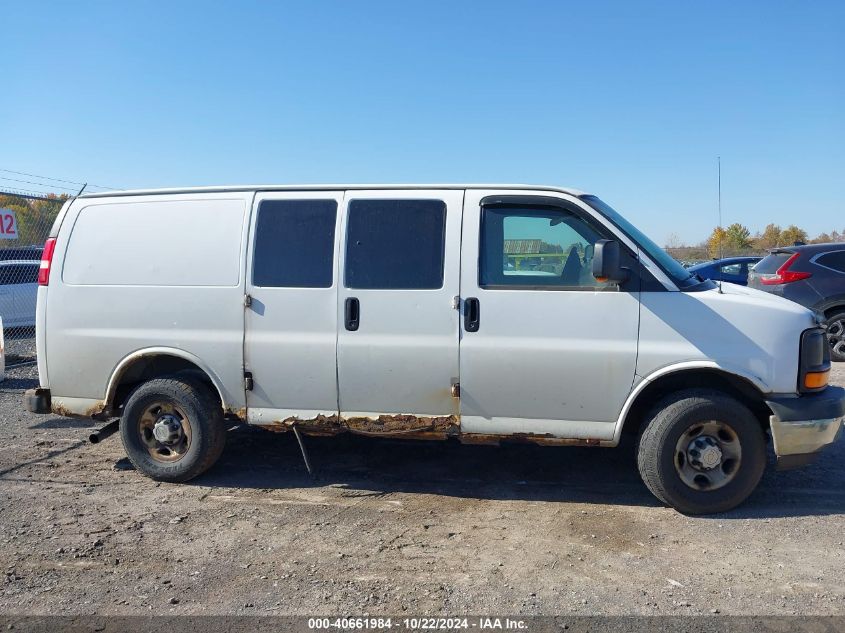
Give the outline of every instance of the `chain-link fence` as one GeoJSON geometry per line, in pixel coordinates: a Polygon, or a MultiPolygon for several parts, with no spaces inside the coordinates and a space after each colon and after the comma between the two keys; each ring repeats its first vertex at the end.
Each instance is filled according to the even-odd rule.
{"type": "Polygon", "coordinates": [[[35,361],[35,322],[39,264],[44,243],[48,236],[51,226],[67,196],[53,196],[41,197],[0,191],[0,315],[3,325],[5,342],[6,366],[35,361]]]}

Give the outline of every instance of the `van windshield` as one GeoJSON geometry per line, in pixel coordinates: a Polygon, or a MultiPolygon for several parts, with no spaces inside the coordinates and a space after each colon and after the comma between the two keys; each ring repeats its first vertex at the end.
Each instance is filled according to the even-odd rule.
{"type": "Polygon", "coordinates": [[[609,205],[594,195],[584,195],[579,198],[585,202],[608,219],[637,244],[677,285],[683,289],[699,285],[702,281],[672,257],[609,205]]]}

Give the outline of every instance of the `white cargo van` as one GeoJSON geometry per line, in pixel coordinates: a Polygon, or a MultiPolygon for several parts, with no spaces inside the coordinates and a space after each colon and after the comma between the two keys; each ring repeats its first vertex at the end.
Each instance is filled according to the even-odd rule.
{"type": "Polygon", "coordinates": [[[718,512],[737,506],[754,490],[765,467],[768,431],[781,466],[805,464],[837,437],[845,407],[845,390],[828,386],[829,349],[814,314],[790,301],[730,284],[718,285],[690,274],[613,209],[593,195],[549,186],[384,186],[228,187],[83,195],[65,204],[56,221],[41,261],[37,313],[39,387],[25,395],[30,411],[105,420],[118,417],[125,450],[138,470],[155,479],[184,482],[208,469],[222,453],[227,419],[277,430],[324,435],[343,433],[484,443],[515,440],[550,445],[616,446],[624,433],[637,435],[639,470],[647,486],[660,500],[686,513],[718,512]]]}

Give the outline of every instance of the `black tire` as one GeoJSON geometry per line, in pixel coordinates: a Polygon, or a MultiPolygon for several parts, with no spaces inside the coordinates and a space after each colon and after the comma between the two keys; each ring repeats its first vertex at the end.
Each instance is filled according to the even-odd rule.
{"type": "MultiPolygon", "coordinates": [[[[753,491],[759,483],[766,465],[766,439],[760,423],[748,409],[736,399],[714,390],[685,390],[665,398],[654,407],[638,440],[637,459],[639,472],[648,489],[660,500],[684,514],[711,514],[727,511],[741,504],[753,491]],[[684,461],[689,459],[689,453],[679,454],[677,447],[685,443],[688,431],[693,430],[689,437],[694,437],[696,426],[713,422],[726,428],[729,443],[720,447],[739,445],[742,457],[734,462],[739,464],[727,476],[718,471],[702,471],[705,475],[712,472],[726,480],[720,487],[710,490],[692,487],[685,482],[681,474],[684,461]]],[[[696,472],[689,462],[687,472],[696,472]]],[[[710,481],[706,476],[701,481],[710,481]]]]}
{"type": "Polygon", "coordinates": [[[138,471],[155,480],[171,482],[185,482],[205,472],[217,461],[224,449],[226,436],[221,407],[217,399],[204,384],[187,377],[151,379],[137,387],[126,402],[120,424],[120,433],[127,456],[138,471]],[[152,443],[162,447],[160,452],[168,454],[166,459],[152,447],[148,437],[145,443],[144,434],[141,428],[143,418],[149,419],[147,414],[150,410],[155,411],[159,404],[163,407],[173,409],[182,426],[189,428],[188,440],[179,444],[184,450],[178,454],[152,439],[152,443]]]}
{"type": "Polygon", "coordinates": [[[831,348],[830,352],[832,361],[841,362],[845,362],[845,309],[838,309],[828,316],[825,322],[828,332],[828,341],[831,348]]]}

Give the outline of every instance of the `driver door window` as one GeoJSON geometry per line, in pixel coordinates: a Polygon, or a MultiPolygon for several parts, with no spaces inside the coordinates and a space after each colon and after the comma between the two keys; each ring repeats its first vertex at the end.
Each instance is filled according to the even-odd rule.
{"type": "Polygon", "coordinates": [[[535,208],[531,209],[484,207],[482,219],[481,252],[479,286],[486,288],[517,288],[598,289],[606,288],[608,284],[597,281],[592,274],[592,259],[595,241],[603,237],[595,228],[573,213],[562,209],[535,208]]]}

